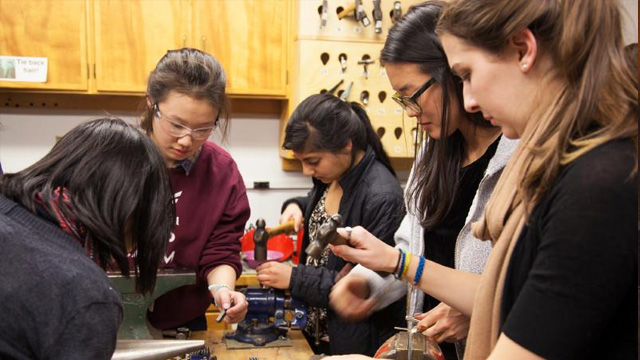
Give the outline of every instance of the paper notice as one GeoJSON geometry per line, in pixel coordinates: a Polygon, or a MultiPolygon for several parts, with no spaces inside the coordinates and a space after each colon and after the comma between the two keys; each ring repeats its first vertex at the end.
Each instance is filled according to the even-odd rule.
{"type": "Polygon", "coordinates": [[[0,81],[38,82],[43,83],[47,81],[48,58],[34,57],[26,57],[0,56],[0,81]]]}

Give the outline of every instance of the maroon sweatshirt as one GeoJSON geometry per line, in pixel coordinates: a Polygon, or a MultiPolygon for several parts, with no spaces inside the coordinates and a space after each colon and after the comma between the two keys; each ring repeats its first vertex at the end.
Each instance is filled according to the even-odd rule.
{"type": "Polygon", "coordinates": [[[155,328],[168,329],[182,325],[202,315],[211,303],[211,295],[207,288],[206,275],[216,267],[225,264],[232,266],[238,278],[242,270],[240,255],[241,247],[240,239],[250,215],[249,205],[244,182],[235,162],[227,152],[219,146],[211,142],[206,142],[202,147],[200,154],[188,172],[182,167],[170,169],[170,175],[176,203],[176,225],[169,241],[168,247],[161,268],[186,268],[196,271],[197,284],[184,286],[166,293],[154,301],[153,311],[148,312],[149,321],[155,328]]]}

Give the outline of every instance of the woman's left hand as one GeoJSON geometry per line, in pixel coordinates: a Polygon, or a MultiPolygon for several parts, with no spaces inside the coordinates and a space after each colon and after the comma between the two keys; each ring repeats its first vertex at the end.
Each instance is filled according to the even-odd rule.
{"type": "Polygon", "coordinates": [[[449,342],[455,342],[460,341],[466,338],[468,334],[470,323],[470,319],[458,311],[452,308],[446,304],[442,302],[426,313],[415,315],[416,319],[420,320],[416,327],[418,331],[423,333],[426,337],[433,337],[439,343],[444,341],[449,342]]]}
{"type": "Polygon", "coordinates": [[[248,310],[248,303],[243,293],[237,291],[233,291],[225,287],[213,293],[215,303],[220,311],[227,309],[226,315],[223,321],[230,324],[237,323],[244,319],[248,310]]]}
{"type": "Polygon", "coordinates": [[[292,271],[292,267],[288,265],[274,261],[270,261],[260,265],[256,268],[257,274],[257,278],[261,285],[267,286],[278,289],[287,289],[289,288],[292,271]]]}

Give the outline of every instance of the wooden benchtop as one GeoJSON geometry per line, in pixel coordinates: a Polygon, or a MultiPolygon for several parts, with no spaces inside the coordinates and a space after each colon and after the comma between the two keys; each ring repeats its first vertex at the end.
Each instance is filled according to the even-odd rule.
{"type": "Polygon", "coordinates": [[[300,330],[288,330],[288,334],[291,340],[293,346],[289,347],[257,347],[250,349],[236,349],[228,350],[224,342],[223,338],[225,331],[218,329],[212,329],[208,331],[192,332],[191,339],[201,340],[205,340],[205,345],[211,349],[212,353],[217,356],[219,360],[249,360],[250,357],[255,357],[261,360],[308,360],[313,356],[313,352],[309,346],[300,330]]]}

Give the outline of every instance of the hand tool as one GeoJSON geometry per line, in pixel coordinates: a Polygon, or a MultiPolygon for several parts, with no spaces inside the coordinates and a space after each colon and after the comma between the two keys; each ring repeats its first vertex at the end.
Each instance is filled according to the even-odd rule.
{"type": "Polygon", "coordinates": [[[368,65],[375,63],[375,60],[372,59],[367,56],[369,55],[364,55],[362,59],[358,61],[358,64],[364,66],[364,71],[363,75],[365,76],[365,79],[368,79],[368,65]]]}
{"type": "MultiPolygon", "coordinates": [[[[216,322],[219,323],[224,320],[225,316],[226,318],[227,310],[229,309],[220,309],[220,313],[216,319],[216,322]]],[[[230,308],[234,306],[234,301],[232,298],[230,304],[229,308],[230,308]]]]}
{"type": "Polygon", "coordinates": [[[382,22],[383,14],[381,8],[381,0],[373,0],[374,9],[373,10],[372,14],[374,21],[375,24],[374,29],[375,33],[381,33],[382,31],[382,22]]]}
{"type": "Polygon", "coordinates": [[[340,66],[341,64],[341,69],[342,73],[345,73],[347,68],[347,56],[345,53],[341,53],[339,56],[340,66]]]}
{"type": "Polygon", "coordinates": [[[323,0],[321,7],[320,13],[321,18],[320,29],[324,28],[326,26],[328,15],[328,0],[323,0]]]}
{"type": "Polygon", "coordinates": [[[355,0],[355,16],[356,20],[361,22],[361,24],[365,27],[370,26],[371,22],[366,14],[362,1],[363,0],[355,0]]]}
{"type": "Polygon", "coordinates": [[[401,3],[400,1],[395,1],[394,4],[391,17],[393,21],[394,22],[398,21],[402,16],[402,12],[401,3]]]}
{"type": "Polygon", "coordinates": [[[353,81],[352,81],[347,88],[340,96],[339,98],[343,101],[347,101],[351,91],[353,85],[353,81]]]}
{"type": "Polygon", "coordinates": [[[261,218],[256,220],[256,228],[253,235],[253,240],[255,245],[254,250],[254,259],[257,261],[267,261],[267,242],[270,237],[286,232],[293,232],[295,225],[295,221],[293,220],[284,223],[272,228],[266,229],[266,223],[264,219],[261,218]]]}
{"type": "Polygon", "coordinates": [[[328,93],[332,94],[333,96],[335,93],[335,92],[344,81],[342,78],[339,82],[330,89],[329,88],[328,93]]]}

